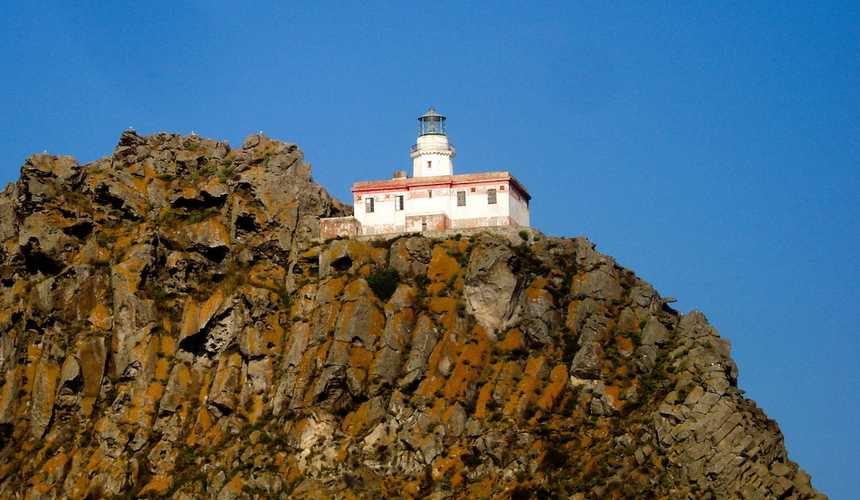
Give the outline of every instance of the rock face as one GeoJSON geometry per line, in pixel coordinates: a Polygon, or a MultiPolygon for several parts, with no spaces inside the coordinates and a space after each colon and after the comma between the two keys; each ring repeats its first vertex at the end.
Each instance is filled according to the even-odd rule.
{"type": "Polygon", "coordinates": [[[727,344],[700,313],[678,314],[648,285],[583,239],[534,237],[517,244],[491,233],[432,240],[415,234],[386,241],[317,241],[319,217],[344,216],[350,211],[314,183],[297,147],[252,135],[238,151],[221,142],[167,134],[145,137],[125,132],[111,157],[81,166],[70,158],[36,154],[23,165],[20,180],[0,193],[0,496],[46,498],[164,496],[173,498],[328,497],[678,497],[817,498],[808,476],[788,459],[779,429],[737,387],[737,372],[727,344]]]}

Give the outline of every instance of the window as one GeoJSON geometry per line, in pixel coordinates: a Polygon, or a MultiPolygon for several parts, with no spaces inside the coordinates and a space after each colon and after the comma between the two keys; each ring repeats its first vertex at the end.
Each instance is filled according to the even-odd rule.
{"type": "Polygon", "coordinates": [[[428,190],[428,197],[431,198],[432,198],[433,193],[432,190],[428,190]]]}
{"type": "Polygon", "coordinates": [[[466,192],[464,191],[457,191],[457,206],[465,206],[466,204],[466,192]]]}
{"type": "Polygon", "coordinates": [[[499,187],[499,191],[505,191],[505,187],[506,186],[502,185],[499,187]]]}
{"type": "Polygon", "coordinates": [[[476,192],[476,188],[474,187],[472,187],[471,190],[471,192],[474,192],[472,193],[476,192]]]}
{"type": "Polygon", "coordinates": [[[432,161],[427,161],[427,167],[429,170],[432,166],[432,161]]]}
{"type": "Polygon", "coordinates": [[[488,204],[496,204],[497,202],[496,194],[496,190],[494,189],[489,189],[487,192],[488,199],[488,204]]]}
{"type": "Polygon", "coordinates": [[[395,211],[402,211],[404,208],[404,196],[402,195],[396,195],[395,198],[395,211]]]}
{"type": "Polygon", "coordinates": [[[374,211],[374,199],[372,198],[367,198],[365,201],[366,209],[365,207],[365,212],[368,213],[373,213],[374,211]]]}

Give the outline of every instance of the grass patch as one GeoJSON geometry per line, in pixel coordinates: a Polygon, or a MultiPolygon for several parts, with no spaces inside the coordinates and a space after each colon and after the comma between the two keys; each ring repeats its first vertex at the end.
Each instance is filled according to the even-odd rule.
{"type": "Polygon", "coordinates": [[[219,213],[219,209],[212,207],[204,209],[197,210],[190,212],[185,220],[185,222],[189,224],[193,224],[201,222],[219,213]]]}

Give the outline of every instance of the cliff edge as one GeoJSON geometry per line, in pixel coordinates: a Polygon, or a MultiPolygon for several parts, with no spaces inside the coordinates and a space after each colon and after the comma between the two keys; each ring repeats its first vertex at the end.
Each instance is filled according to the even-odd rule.
{"type": "Polygon", "coordinates": [[[319,218],[349,215],[351,211],[314,182],[297,146],[253,135],[239,148],[193,136],[125,132],[111,156],[82,166],[69,157],[33,155],[0,199],[0,497],[79,498],[127,495],[190,498],[336,497],[821,498],[805,473],[788,459],[779,427],[737,388],[737,370],[725,341],[699,312],[680,315],[649,285],[582,238],[554,238],[526,232],[520,239],[491,232],[435,238],[413,235],[371,241],[319,240],[319,218]]]}

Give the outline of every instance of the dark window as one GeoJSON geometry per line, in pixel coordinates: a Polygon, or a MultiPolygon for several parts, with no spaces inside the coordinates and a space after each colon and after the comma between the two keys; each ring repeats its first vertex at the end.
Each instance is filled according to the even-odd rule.
{"type": "Polygon", "coordinates": [[[372,198],[368,198],[365,200],[366,208],[366,213],[370,213],[374,212],[374,199],[372,198]]]}
{"type": "Polygon", "coordinates": [[[432,198],[433,193],[432,190],[428,190],[428,197],[431,198],[432,198]]]}
{"type": "Polygon", "coordinates": [[[466,204],[466,192],[464,191],[457,191],[457,206],[465,206],[466,204]]]}
{"type": "Polygon", "coordinates": [[[488,199],[488,204],[496,204],[497,202],[496,194],[496,190],[494,189],[490,189],[487,191],[488,199]]]}
{"type": "Polygon", "coordinates": [[[431,161],[427,161],[427,167],[429,170],[432,166],[432,162],[431,161]]]}
{"type": "Polygon", "coordinates": [[[404,208],[404,196],[402,195],[396,195],[395,198],[395,210],[398,211],[402,211],[404,208]]]}

